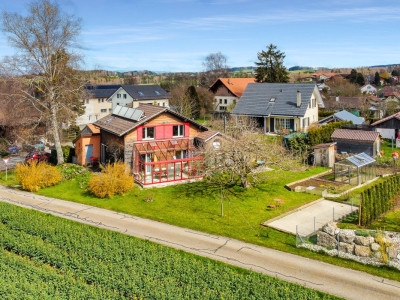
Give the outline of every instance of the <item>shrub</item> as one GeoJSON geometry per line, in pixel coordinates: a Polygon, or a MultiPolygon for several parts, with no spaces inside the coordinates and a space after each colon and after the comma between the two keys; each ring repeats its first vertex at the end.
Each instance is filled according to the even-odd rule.
{"type": "Polygon", "coordinates": [[[16,173],[17,179],[21,184],[23,189],[29,191],[37,191],[44,187],[47,187],[55,185],[61,181],[61,174],[55,167],[42,162],[38,163],[35,162],[30,164],[18,164],[15,171],[16,173]]]}
{"type": "Polygon", "coordinates": [[[336,128],[341,128],[344,126],[342,125],[351,124],[353,123],[350,121],[345,121],[341,122],[333,122],[328,124],[308,131],[308,139],[311,146],[323,143],[330,142],[331,140],[331,136],[335,129],[336,128]]]}
{"type": "Polygon", "coordinates": [[[74,178],[80,174],[87,172],[87,170],[85,167],[74,164],[66,163],[67,164],[58,165],[56,168],[61,172],[63,179],[69,180],[74,178]]]}
{"type": "Polygon", "coordinates": [[[88,184],[88,188],[91,193],[100,198],[111,197],[115,195],[120,195],[130,190],[133,186],[133,178],[134,177],[130,176],[128,166],[121,162],[117,162],[112,165],[108,164],[106,167],[102,167],[102,171],[100,174],[94,175],[90,178],[88,184]]]}

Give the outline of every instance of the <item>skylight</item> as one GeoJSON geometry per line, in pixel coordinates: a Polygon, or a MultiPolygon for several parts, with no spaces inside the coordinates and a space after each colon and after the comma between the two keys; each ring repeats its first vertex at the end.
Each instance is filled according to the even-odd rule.
{"type": "Polygon", "coordinates": [[[141,96],[145,95],[142,93],[144,92],[139,91],[138,90],[138,94],[141,96]]]}
{"type": "Polygon", "coordinates": [[[271,97],[269,101],[270,102],[275,102],[275,97],[271,97]]]}
{"type": "Polygon", "coordinates": [[[156,94],[159,95],[160,95],[160,92],[159,91],[155,91],[156,94]]]}

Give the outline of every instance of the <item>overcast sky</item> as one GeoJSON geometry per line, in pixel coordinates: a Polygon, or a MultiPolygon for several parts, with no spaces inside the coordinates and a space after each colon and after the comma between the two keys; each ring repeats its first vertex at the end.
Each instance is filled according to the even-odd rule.
{"type": "MultiPolygon", "coordinates": [[[[307,66],[352,67],[385,64],[400,63],[400,1],[339,0],[317,1],[311,0],[305,1],[217,0],[74,0],[59,1],[63,10],[76,15],[82,18],[82,31],[79,40],[83,50],[86,69],[105,69],[119,71],[137,70],[170,71],[202,71],[202,62],[207,54],[220,51],[227,56],[229,66],[233,67],[254,65],[257,58],[257,53],[271,43],[276,44],[280,50],[286,53],[285,66],[289,67],[297,65],[307,66]]],[[[28,0],[0,0],[0,10],[25,14],[28,0]]],[[[0,58],[13,53],[4,34],[0,32],[0,58]]]]}

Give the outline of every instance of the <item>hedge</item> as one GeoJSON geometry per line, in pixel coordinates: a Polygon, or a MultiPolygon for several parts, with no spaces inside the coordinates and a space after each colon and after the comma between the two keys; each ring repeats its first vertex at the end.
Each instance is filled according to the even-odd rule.
{"type": "Polygon", "coordinates": [[[311,146],[323,143],[326,143],[331,141],[331,136],[335,129],[336,128],[341,128],[344,126],[342,125],[350,124],[354,124],[350,121],[345,121],[341,122],[333,122],[328,124],[308,131],[308,140],[311,146]]]}
{"type": "Polygon", "coordinates": [[[376,219],[381,215],[389,211],[395,204],[397,200],[397,197],[400,191],[400,176],[393,175],[395,176],[386,177],[383,182],[378,183],[373,185],[361,193],[362,200],[361,205],[361,213],[360,224],[364,226],[369,224],[376,219]]]}

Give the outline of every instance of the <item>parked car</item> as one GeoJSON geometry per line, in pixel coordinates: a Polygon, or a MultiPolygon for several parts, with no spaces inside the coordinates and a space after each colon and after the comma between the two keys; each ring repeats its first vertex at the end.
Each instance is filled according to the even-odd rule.
{"type": "Polygon", "coordinates": [[[25,157],[25,161],[26,163],[37,162],[48,162],[50,159],[51,154],[47,152],[37,151],[35,152],[31,152],[25,157]]]}
{"type": "Polygon", "coordinates": [[[12,145],[14,146],[10,146],[9,149],[9,153],[12,154],[18,154],[18,153],[20,149],[18,146],[12,145]]]}

